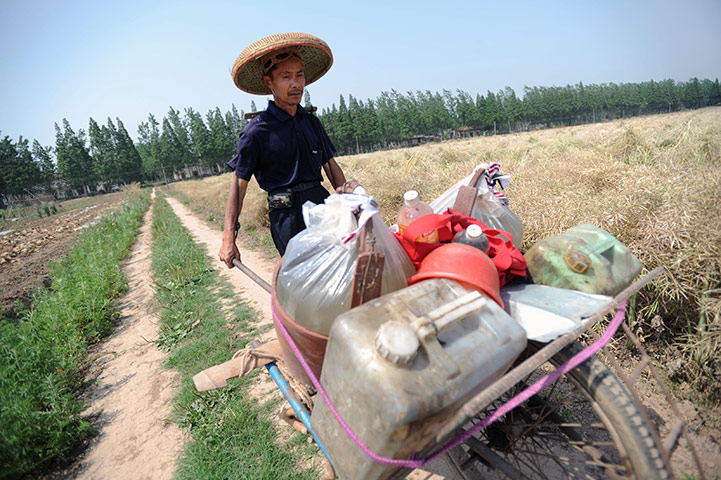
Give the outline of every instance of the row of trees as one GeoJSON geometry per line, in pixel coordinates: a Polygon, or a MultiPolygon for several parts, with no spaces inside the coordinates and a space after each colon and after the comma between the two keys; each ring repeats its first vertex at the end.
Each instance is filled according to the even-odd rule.
{"type": "Polygon", "coordinates": [[[524,87],[523,96],[519,97],[513,89],[508,87],[495,93],[490,91],[485,95],[477,94],[474,98],[466,92],[445,90],[441,93],[426,91],[400,93],[394,90],[381,93],[379,97],[364,102],[348,94],[348,102],[340,95],[339,105],[323,109],[320,117],[339,151],[343,153],[372,150],[403,141],[419,135],[448,136],[455,128],[466,127],[485,133],[503,133],[538,128],[579,124],[646,114],[661,113],[721,104],[721,86],[717,80],[691,78],[688,82],[676,82],[670,79],[659,82],[654,81],[635,83],[588,85],[580,83],[563,87],[524,87]]]}
{"type": "Polygon", "coordinates": [[[160,123],[152,114],[138,127],[138,141],[134,142],[121,120],[108,118],[104,126],[90,117],[87,132],[81,128],[76,132],[65,118],[60,125],[55,124],[56,138],[55,146],[42,146],[36,139],[30,148],[28,140],[21,137],[16,144],[7,135],[0,141],[0,208],[4,208],[11,197],[29,197],[41,190],[51,193],[55,191],[54,180],[63,179],[63,186],[78,193],[89,193],[101,185],[106,192],[111,186],[146,180],[166,179],[186,166],[197,165],[212,167],[226,163],[234,154],[239,133],[247,122],[234,106],[223,115],[219,108],[209,111],[204,117],[191,108],[185,109],[185,115],[172,108],[160,123]]]}
{"type": "MultiPolygon", "coordinates": [[[[338,104],[322,110],[320,117],[340,153],[348,153],[383,148],[420,135],[448,137],[459,127],[466,127],[488,134],[583,123],[721,104],[721,86],[718,81],[692,79],[687,82],[669,80],[637,83],[586,85],[580,83],[563,87],[524,87],[523,97],[518,97],[512,88],[473,97],[462,90],[437,92],[408,92],[404,95],[394,90],[364,102],[349,94],[348,103],[341,94],[338,104]]],[[[225,114],[217,107],[202,115],[190,107],[181,112],[172,108],[160,122],[152,113],[138,128],[137,142],[133,141],[119,117],[101,126],[90,117],[87,133],[82,129],[75,132],[65,118],[61,126],[55,124],[56,143],[53,148],[21,138],[15,143],[6,135],[0,143],[0,200],[12,196],[24,196],[43,188],[50,190],[54,178],[61,177],[65,185],[79,192],[98,185],[108,186],[136,181],[166,179],[187,166],[221,167],[235,154],[238,136],[247,122],[233,104],[225,114]]],[[[304,102],[310,106],[310,97],[307,91],[304,102]]],[[[251,101],[251,111],[257,110],[251,101]]]]}
{"type": "MultiPolygon", "coordinates": [[[[239,134],[247,122],[243,117],[244,113],[232,105],[230,110],[224,114],[217,107],[206,114],[205,118],[198,112],[191,108],[186,108],[183,115],[171,107],[166,117],[160,123],[151,113],[146,122],[142,122],[138,128],[138,150],[142,159],[143,170],[148,177],[159,178],[159,173],[177,171],[187,165],[197,165],[212,167],[223,165],[235,154],[239,134]]],[[[251,103],[251,108],[255,110],[255,104],[251,103]]]]}

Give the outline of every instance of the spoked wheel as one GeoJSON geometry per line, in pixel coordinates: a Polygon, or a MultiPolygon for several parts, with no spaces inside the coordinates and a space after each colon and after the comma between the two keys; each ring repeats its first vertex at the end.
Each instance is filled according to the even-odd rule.
{"type": "MultiPolygon", "coordinates": [[[[592,357],[548,388],[473,437],[449,456],[460,468],[466,478],[558,479],[565,478],[620,478],[661,479],[670,477],[648,426],[625,386],[598,358],[592,357]]],[[[551,363],[557,366],[563,364],[581,349],[577,344],[573,344],[554,356],[551,363]]],[[[475,421],[489,415],[525,386],[520,384],[517,389],[490,405],[475,421]]],[[[525,383],[530,383],[551,369],[551,365],[544,365],[525,383]]]]}

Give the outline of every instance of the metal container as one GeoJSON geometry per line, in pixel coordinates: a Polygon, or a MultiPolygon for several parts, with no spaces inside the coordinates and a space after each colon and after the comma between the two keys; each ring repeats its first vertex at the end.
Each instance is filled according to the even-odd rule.
{"type": "Polygon", "coordinates": [[[533,279],[534,283],[589,293],[613,296],[628,286],[641,271],[642,265],[629,249],[609,233],[593,224],[580,224],[559,235],[541,240],[531,247],[525,255],[528,270],[533,279]]]}
{"type": "MultiPolygon", "coordinates": [[[[321,383],[341,416],[353,432],[376,454],[392,458],[408,458],[414,453],[430,447],[436,433],[464,402],[504,374],[526,345],[525,331],[494,301],[476,290],[466,288],[450,279],[430,279],[392,293],[355,308],[337,318],[331,330],[322,371],[321,383]]],[[[325,403],[319,399],[315,404],[311,419],[312,427],[327,450],[338,476],[343,479],[386,479],[398,474],[401,469],[373,462],[351,440],[333,417],[325,403]]]]}

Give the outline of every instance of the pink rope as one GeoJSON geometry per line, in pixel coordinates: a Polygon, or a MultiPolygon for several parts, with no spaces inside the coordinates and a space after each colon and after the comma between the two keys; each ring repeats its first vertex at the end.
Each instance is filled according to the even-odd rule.
{"type": "Polygon", "coordinates": [[[622,302],[615,316],[602,336],[595,342],[584,349],[554,371],[543,377],[514,397],[476,425],[445,445],[439,450],[425,459],[416,460],[410,459],[396,459],[384,457],[376,454],[367,447],[348,426],[338,412],[309,366],[285,327],[278,317],[272,304],[271,309],[274,317],[294,353],[336,420],[344,431],[363,452],[375,462],[383,464],[415,469],[420,468],[436,458],[459,445],[472,436],[491,425],[500,418],[548,386],[595,354],[609,342],[624,319],[625,314],[626,302],[622,302]]]}

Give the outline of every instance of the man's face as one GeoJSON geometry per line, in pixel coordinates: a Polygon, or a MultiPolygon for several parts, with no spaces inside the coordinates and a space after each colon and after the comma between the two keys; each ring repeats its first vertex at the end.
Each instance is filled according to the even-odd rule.
{"type": "Polygon", "coordinates": [[[278,64],[274,70],[268,75],[263,77],[264,83],[272,90],[276,104],[279,106],[289,106],[301,104],[305,80],[302,63],[297,58],[292,58],[278,64]]]}

